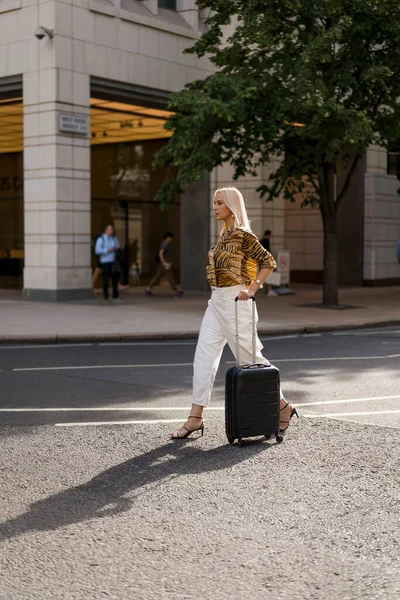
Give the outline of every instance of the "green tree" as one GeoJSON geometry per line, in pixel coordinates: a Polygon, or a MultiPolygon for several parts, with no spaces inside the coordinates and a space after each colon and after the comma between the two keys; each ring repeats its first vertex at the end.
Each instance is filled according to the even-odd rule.
{"type": "Polygon", "coordinates": [[[206,31],[189,52],[202,56],[208,55],[218,70],[206,79],[193,82],[171,97],[170,108],[173,112],[165,127],[174,132],[167,145],[157,156],[155,165],[169,165],[171,174],[157,194],[164,205],[191,183],[201,180],[205,172],[228,161],[234,168],[234,178],[255,174],[257,168],[278,155],[281,159],[280,166],[271,176],[269,182],[259,188],[260,194],[270,201],[281,194],[290,201],[301,191],[304,205],[318,206],[322,216],[324,236],[324,279],[323,302],[327,305],[337,305],[337,211],[358,161],[370,143],[386,145],[388,138],[398,137],[400,117],[400,2],[393,0],[198,0],[199,9],[210,9],[206,31]]]}

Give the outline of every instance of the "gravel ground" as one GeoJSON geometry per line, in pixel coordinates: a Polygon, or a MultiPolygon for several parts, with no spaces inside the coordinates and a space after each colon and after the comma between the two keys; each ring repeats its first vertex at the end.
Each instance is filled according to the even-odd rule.
{"type": "Polygon", "coordinates": [[[220,419],[208,421],[204,438],[179,443],[168,441],[169,425],[59,429],[53,427],[1,429],[0,550],[0,600],[81,600],[222,599],[319,600],[397,600],[400,596],[400,583],[398,553],[400,431],[332,420],[302,419],[291,428],[282,445],[257,440],[243,448],[227,445],[220,419]],[[13,469],[23,459],[24,471],[13,469]]]}

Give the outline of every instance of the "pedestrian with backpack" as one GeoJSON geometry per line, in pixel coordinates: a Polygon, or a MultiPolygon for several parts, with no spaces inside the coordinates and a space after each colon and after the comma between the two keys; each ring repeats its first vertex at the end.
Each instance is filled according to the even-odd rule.
{"type": "Polygon", "coordinates": [[[97,239],[95,247],[95,254],[99,257],[99,261],[103,277],[103,296],[105,300],[109,299],[108,285],[111,277],[113,294],[113,299],[119,299],[118,285],[121,269],[119,262],[117,258],[117,254],[120,249],[120,245],[118,240],[114,235],[113,225],[107,225],[104,229],[104,233],[97,239]]]}

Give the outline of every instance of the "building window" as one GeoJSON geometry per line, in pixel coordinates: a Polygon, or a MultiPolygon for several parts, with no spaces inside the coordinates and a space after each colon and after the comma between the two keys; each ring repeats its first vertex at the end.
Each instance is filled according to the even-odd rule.
{"type": "Polygon", "coordinates": [[[158,2],[158,6],[161,8],[163,8],[176,11],[177,9],[176,3],[177,4],[176,0],[159,0],[158,2]]]}
{"type": "Polygon", "coordinates": [[[400,141],[396,140],[389,143],[387,155],[387,173],[391,175],[396,175],[400,180],[400,141]]]}

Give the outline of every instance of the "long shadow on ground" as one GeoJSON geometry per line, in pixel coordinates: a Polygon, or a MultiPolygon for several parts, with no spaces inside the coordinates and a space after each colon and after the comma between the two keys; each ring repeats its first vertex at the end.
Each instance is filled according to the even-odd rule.
{"type": "Polygon", "coordinates": [[[224,470],[269,449],[270,444],[264,441],[256,441],[249,443],[245,452],[227,445],[207,450],[191,446],[189,441],[175,443],[171,442],[141,455],[116,465],[97,475],[86,483],[63,491],[32,504],[26,512],[0,525],[0,541],[19,536],[32,531],[46,531],[53,530],[76,523],[118,514],[129,511],[137,498],[132,493],[150,484],[159,483],[170,477],[224,470]]]}

